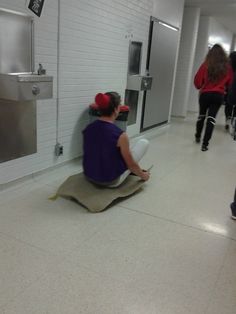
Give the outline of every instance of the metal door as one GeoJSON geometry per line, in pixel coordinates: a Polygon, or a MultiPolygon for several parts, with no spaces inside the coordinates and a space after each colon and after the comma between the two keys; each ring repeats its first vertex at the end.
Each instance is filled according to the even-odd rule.
{"type": "Polygon", "coordinates": [[[178,29],[155,18],[151,18],[150,26],[149,45],[147,63],[147,69],[153,78],[152,89],[144,93],[143,109],[141,129],[142,131],[168,122],[170,107],[172,89],[174,74],[176,56],[177,50],[178,38],[179,34],[178,29]]]}

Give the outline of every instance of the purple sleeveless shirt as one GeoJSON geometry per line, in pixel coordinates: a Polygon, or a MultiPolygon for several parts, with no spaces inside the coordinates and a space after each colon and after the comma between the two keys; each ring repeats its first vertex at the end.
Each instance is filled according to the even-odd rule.
{"type": "Polygon", "coordinates": [[[117,147],[117,143],[120,136],[123,132],[119,127],[112,123],[100,120],[96,120],[88,125],[83,131],[83,165],[84,173],[87,177],[93,181],[103,183],[110,182],[118,178],[127,168],[127,167],[121,155],[119,147],[117,147]]]}

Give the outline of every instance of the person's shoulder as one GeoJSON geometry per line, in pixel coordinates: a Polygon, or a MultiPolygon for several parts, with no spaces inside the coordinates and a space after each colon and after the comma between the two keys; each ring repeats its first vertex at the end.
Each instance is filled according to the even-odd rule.
{"type": "Polygon", "coordinates": [[[201,71],[202,70],[206,70],[208,66],[207,67],[207,63],[205,60],[200,66],[201,71]]]}
{"type": "Polygon", "coordinates": [[[117,131],[117,132],[121,130],[115,123],[103,121],[101,122],[104,122],[104,127],[111,130],[116,131],[117,131]]]}
{"type": "Polygon", "coordinates": [[[115,132],[120,136],[123,134],[127,134],[123,131],[125,130],[123,130],[115,124],[113,124],[114,132],[115,132]]]}
{"type": "Polygon", "coordinates": [[[100,120],[96,120],[90,123],[84,128],[83,132],[87,130],[93,129],[98,127],[99,123],[97,122],[100,120]]]}
{"type": "Polygon", "coordinates": [[[129,139],[127,133],[123,131],[120,135],[119,138],[118,142],[118,146],[123,147],[129,145],[129,139]]]}
{"type": "Polygon", "coordinates": [[[121,129],[120,138],[124,139],[128,139],[128,136],[126,132],[122,130],[121,129]]]}
{"type": "Polygon", "coordinates": [[[122,129],[114,123],[112,123],[114,129],[119,130],[123,131],[122,130],[122,129]]]}
{"type": "Polygon", "coordinates": [[[199,67],[196,74],[197,76],[202,75],[207,71],[207,63],[205,62],[203,62],[199,67]]]}

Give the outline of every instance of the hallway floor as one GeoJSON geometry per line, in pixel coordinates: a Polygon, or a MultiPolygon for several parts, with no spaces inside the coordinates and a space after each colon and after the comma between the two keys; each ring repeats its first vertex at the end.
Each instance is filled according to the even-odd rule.
{"type": "Polygon", "coordinates": [[[224,130],[222,114],[218,120],[208,152],[201,152],[199,144],[194,143],[194,128],[196,116],[192,116],[184,121],[175,120],[157,136],[150,138],[150,149],[142,163],[143,168],[154,165],[150,180],[141,191],[130,197],[121,201],[103,213],[92,214],[76,203],[60,198],[53,202],[47,199],[68,176],[81,170],[80,165],[75,162],[41,175],[5,190],[0,193],[0,314],[178,314],[236,314],[236,221],[231,220],[229,205],[232,200],[236,181],[236,143],[224,130]]]}

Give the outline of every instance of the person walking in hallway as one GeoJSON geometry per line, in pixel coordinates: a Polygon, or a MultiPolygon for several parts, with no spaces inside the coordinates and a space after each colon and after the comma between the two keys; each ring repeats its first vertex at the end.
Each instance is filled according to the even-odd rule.
{"type": "MultiPolygon", "coordinates": [[[[228,130],[230,129],[231,120],[233,112],[233,107],[236,103],[236,93],[235,82],[234,82],[234,86],[231,85],[230,87],[227,91],[227,93],[225,97],[225,118],[226,120],[225,129],[228,130]]],[[[229,56],[230,62],[232,68],[234,79],[232,80],[235,81],[236,71],[236,51],[232,51],[229,56]]]]}
{"type": "Polygon", "coordinates": [[[200,143],[205,120],[206,120],[206,125],[201,150],[207,152],[210,139],[211,139],[216,120],[216,116],[223,102],[225,92],[225,88],[231,84],[233,75],[232,70],[229,64],[228,58],[223,48],[219,44],[215,44],[208,52],[206,56],[205,60],[200,67],[197,72],[194,79],[194,84],[196,88],[200,90],[199,101],[199,114],[198,119],[196,124],[196,128],[195,139],[197,143],[200,143]]]}
{"type": "Polygon", "coordinates": [[[236,220],[236,189],[235,187],[234,200],[231,204],[230,207],[231,207],[232,217],[231,215],[232,219],[236,220]]]}

